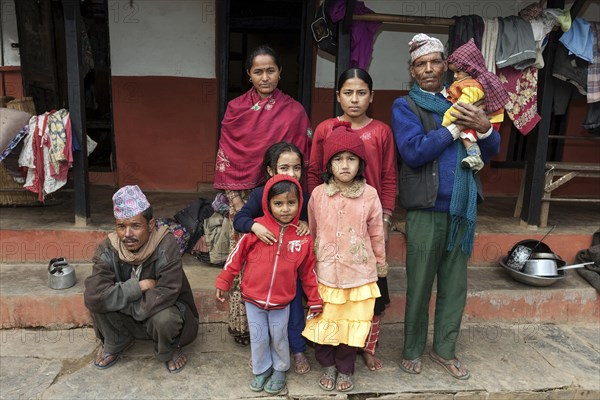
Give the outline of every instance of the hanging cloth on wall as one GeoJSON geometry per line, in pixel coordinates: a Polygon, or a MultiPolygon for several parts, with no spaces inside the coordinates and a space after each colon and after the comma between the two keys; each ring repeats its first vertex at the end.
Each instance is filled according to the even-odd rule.
{"type": "Polygon", "coordinates": [[[594,22],[590,23],[593,33],[594,46],[593,47],[593,63],[588,66],[587,87],[587,102],[590,103],[600,102],[600,22],[594,22]]]}
{"type": "Polygon", "coordinates": [[[504,18],[498,18],[499,26],[498,41],[496,51],[496,62],[497,68],[503,68],[511,66],[519,70],[523,70],[528,67],[534,64],[536,60],[536,49],[534,37],[530,24],[519,16],[511,16],[504,18]]]}
{"type": "Polygon", "coordinates": [[[569,55],[574,55],[590,63],[593,63],[593,49],[594,45],[592,28],[587,21],[577,16],[573,22],[570,29],[560,37],[559,41],[569,50],[569,55]]]}
{"type": "Polygon", "coordinates": [[[559,43],[556,48],[552,75],[556,78],[572,84],[576,87],[580,94],[587,96],[588,65],[587,62],[573,55],[569,55],[566,47],[561,43],[559,43]]]}
{"type": "Polygon", "coordinates": [[[472,38],[473,38],[478,49],[482,49],[482,42],[485,26],[483,18],[478,15],[469,15],[465,16],[454,17],[455,23],[449,27],[447,54],[452,54],[454,50],[466,43],[472,38]]]}
{"type": "Polygon", "coordinates": [[[489,72],[496,73],[496,65],[495,61],[496,51],[498,36],[498,22],[497,18],[483,18],[484,24],[484,30],[483,34],[482,39],[481,51],[485,61],[486,67],[489,72]]]}
{"type": "MultiPolygon", "coordinates": [[[[351,49],[351,67],[358,67],[367,70],[371,61],[375,36],[381,24],[380,22],[362,21],[353,21],[351,25],[352,36],[351,49]]],[[[336,0],[330,9],[330,14],[332,22],[336,23],[340,21],[344,18],[346,11],[345,0],[336,0]]],[[[361,1],[356,1],[354,9],[353,15],[360,15],[374,13],[361,1]]]]}
{"type": "Polygon", "coordinates": [[[26,136],[24,146],[19,158],[19,166],[27,168],[27,176],[24,187],[29,190],[38,194],[38,201],[43,202],[47,194],[54,192],[66,184],[68,172],[73,160],[72,156],[70,120],[68,111],[61,109],[61,110],[32,117],[29,124],[29,130],[30,134],[26,136]]]}
{"type": "Polygon", "coordinates": [[[509,102],[505,105],[505,110],[507,114],[521,134],[525,135],[529,133],[541,119],[537,111],[537,95],[538,69],[534,67],[529,67],[524,70],[520,71],[512,67],[509,67],[497,70],[497,74],[509,95],[509,102]]]}

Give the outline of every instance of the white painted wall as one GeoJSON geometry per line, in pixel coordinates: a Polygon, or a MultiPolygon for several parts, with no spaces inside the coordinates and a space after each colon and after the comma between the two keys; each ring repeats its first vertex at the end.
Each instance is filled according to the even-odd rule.
{"type": "MultiPolygon", "coordinates": [[[[420,1],[372,0],[365,0],[367,7],[378,13],[412,16],[422,16],[450,18],[454,16],[476,14],[486,18],[504,17],[518,14],[518,11],[532,2],[531,0],[496,0],[491,2],[483,1],[458,1],[426,0],[420,1]]],[[[428,33],[425,27],[419,27],[410,32],[400,32],[388,30],[381,30],[375,41],[372,60],[368,71],[374,79],[374,89],[391,90],[410,90],[410,76],[408,70],[408,43],[416,33],[423,32],[439,39],[445,44],[448,38],[447,33],[428,33]]],[[[316,63],[316,87],[330,88],[335,86],[335,58],[319,51],[316,63]]],[[[581,16],[589,21],[600,21],[600,4],[590,0],[581,16]]],[[[388,24],[387,27],[394,29],[394,25],[388,24]]]]}
{"type": "Polygon", "coordinates": [[[214,0],[133,0],[133,7],[130,6],[130,0],[109,0],[109,24],[111,55],[111,68],[113,76],[167,76],[209,78],[215,78],[215,56],[216,52],[215,27],[216,12],[214,0]]]}
{"type": "Polygon", "coordinates": [[[18,48],[12,48],[10,43],[17,43],[19,42],[18,38],[16,16],[14,0],[0,0],[0,26],[2,41],[1,45],[2,57],[0,60],[0,65],[7,66],[20,66],[20,56],[18,48]]]}

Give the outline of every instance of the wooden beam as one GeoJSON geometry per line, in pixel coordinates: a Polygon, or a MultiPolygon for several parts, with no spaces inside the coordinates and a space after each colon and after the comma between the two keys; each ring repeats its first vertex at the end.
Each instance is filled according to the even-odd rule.
{"type": "Polygon", "coordinates": [[[389,23],[400,24],[415,25],[450,26],[455,25],[455,20],[451,18],[430,17],[424,16],[411,16],[388,14],[372,13],[370,14],[354,15],[353,20],[365,21],[389,23]]]}
{"type": "Polygon", "coordinates": [[[79,151],[74,152],[73,176],[75,193],[75,226],[88,226],[90,217],[90,208],[88,166],[87,139],[85,111],[83,75],[81,61],[81,33],[84,28],[81,16],[80,0],[63,0],[63,6],[65,30],[67,78],[68,90],[68,105],[73,133],[76,137],[81,147],[79,151]]]}

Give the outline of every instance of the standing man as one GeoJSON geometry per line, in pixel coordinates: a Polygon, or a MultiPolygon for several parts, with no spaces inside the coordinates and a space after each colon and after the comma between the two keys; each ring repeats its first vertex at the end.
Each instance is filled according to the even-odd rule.
{"type": "Polygon", "coordinates": [[[492,127],[484,111],[473,105],[458,103],[454,108],[455,123],[447,127],[441,125],[443,115],[452,105],[446,98],[443,77],[447,69],[442,42],[424,34],[416,34],[410,42],[410,72],[414,82],[409,95],[395,100],[392,111],[392,126],[402,162],[399,181],[400,203],[407,210],[406,223],[407,254],[406,258],[407,292],[405,315],[403,359],[399,367],[407,373],[418,374],[422,369],[421,357],[426,344],[428,327],[428,308],[434,279],[437,275],[437,291],[434,328],[433,348],[429,355],[432,360],[444,367],[449,374],[458,379],[468,379],[471,373],[456,357],[455,350],[466,300],[467,282],[467,265],[473,246],[478,192],[476,178],[472,170],[463,168],[460,162],[466,154],[459,137],[461,131],[470,127],[477,132],[479,146],[485,163],[499,151],[500,135],[492,127]]]}
{"type": "Polygon", "coordinates": [[[94,360],[94,365],[99,369],[109,368],[117,362],[123,351],[131,345],[135,339],[147,339],[155,341],[155,353],[158,360],[163,362],[170,373],[180,372],[188,360],[179,348],[194,341],[198,330],[198,314],[188,280],[183,270],[178,244],[166,227],[156,228],[150,204],[138,186],[125,186],[117,191],[113,197],[114,215],[116,219],[116,231],[111,233],[98,247],[94,256],[92,273],[85,281],[84,302],[92,314],[96,335],[103,342],[94,360]]]}

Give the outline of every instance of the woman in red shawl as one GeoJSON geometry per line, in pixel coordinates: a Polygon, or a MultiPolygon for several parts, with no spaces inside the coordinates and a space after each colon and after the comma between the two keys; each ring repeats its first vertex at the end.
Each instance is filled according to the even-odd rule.
{"type": "MultiPolygon", "coordinates": [[[[223,119],[217,156],[214,183],[214,188],[225,190],[230,205],[229,216],[231,223],[230,251],[234,248],[240,235],[233,230],[233,220],[235,213],[241,209],[249,197],[251,190],[264,183],[264,172],[261,168],[265,150],[274,143],[285,141],[295,144],[305,156],[309,155],[312,133],[310,121],[302,105],[284,93],[277,89],[282,70],[280,61],[274,50],[267,46],[262,45],[252,50],[246,62],[246,71],[253,86],[248,92],[229,102],[223,119]]],[[[245,345],[249,343],[248,325],[239,289],[239,283],[243,274],[239,274],[233,284],[230,295],[230,312],[229,331],[237,342],[245,345]]]]}

